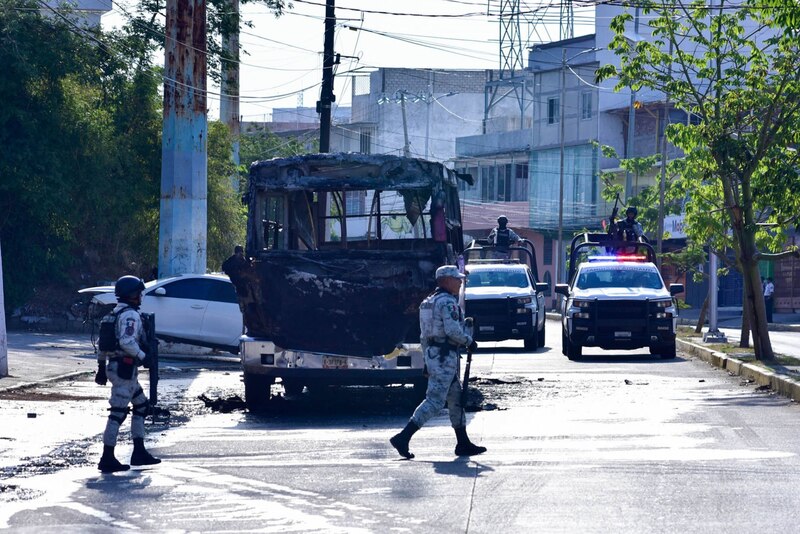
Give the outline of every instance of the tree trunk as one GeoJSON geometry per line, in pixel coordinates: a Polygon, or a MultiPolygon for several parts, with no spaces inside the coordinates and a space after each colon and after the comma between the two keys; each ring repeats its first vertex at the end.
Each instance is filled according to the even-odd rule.
{"type": "Polygon", "coordinates": [[[749,325],[753,334],[753,344],[755,359],[760,360],[772,360],[774,355],[771,345],[766,318],[766,313],[760,274],[756,257],[757,251],[755,240],[756,221],[753,215],[752,204],[752,196],[748,179],[742,178],[739,183],[741,199],[734,191],[733,177],[729,176],[722,179],[723,192],[731,219],[732,227],[736,243],[737,262],[740,266],[743,277],[746,306],[749,325]]]}
{"type": "Polygon", "coordinates": [[[743,287],[743,306],[739,348],[749,348],[750,344],[750,315],[748,303],[748,299],[746,297],[746,292],[743,287]]]}
{"type": "Polygon", "coordinates": [[[703,327],[705,323],[706,315],[708,311],[709,303],[709,299],[707,295],[701,307],[698,322],[695,328],[695,333],[701,333],[703,327]]]}

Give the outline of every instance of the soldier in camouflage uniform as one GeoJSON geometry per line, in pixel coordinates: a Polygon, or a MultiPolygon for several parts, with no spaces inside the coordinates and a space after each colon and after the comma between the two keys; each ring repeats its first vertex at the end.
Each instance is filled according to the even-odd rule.
{"type": "Polygon", "coordinates": [[[144,284],[139,278],[132,276],[123,276],[115,283],[115,293],[118,303],[112,313],[103,320],[114,320],[114,334],[118,342],[115,350],[108,352],[102,350],[98,351],[98,371],[94,379],[97,384],[104,385],[110,380],[112,385],[108,420],[103,436],[104,449],[98,467],[103,473],[129,470],[130,466],[119,462],[115,457],[114,452],[120,427],[129,412],[128,404],[132,404],[131,434],[134,445],[130,463],[135,466],[159,464],[161,460],[152,456],[144,447],[144,418],[148,412],[148,399],[145,395],[137,377],[137,369],[144,361],[148,354],[140,347],[146,347],[144,330],[139,312],[144,284]],[[110,360],[106,366],[106,359],[110,360]]]}
{"type": "Polygon", "coordinates": [[[447,401],[449,416],[457,438],[455,454],[459,456],[468,456],[485,452],[486,448],[475,445],[469,439],[466,432],[466,418],[462,403],[462,391],[459,373],[459,347],[465,346],[472,350],[477,349],[477,344],[465,331],[463,314],[458,302],[458,296],[464,275],[453,265],[445,265],[436,270],[437,290],[420,304],[421,341],[429,377],[426,397],[416,409],[405,428],[389,440],[402,457],[409,459],[415,457],[409,450],[409,442],[413,434],[429,420],[438,414],[447,401]]]}

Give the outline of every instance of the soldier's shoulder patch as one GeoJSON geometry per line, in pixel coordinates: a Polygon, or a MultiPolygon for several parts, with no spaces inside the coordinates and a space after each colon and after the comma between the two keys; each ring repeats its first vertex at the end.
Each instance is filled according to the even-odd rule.
{"type": "Polygon", "coordinates": [[[134,334],[135,330],[135,325],[136,321],[135,319],[131,317],[126,319],[125,335],[131,336],[134,334]]]}
{"type": "Polygon", "coordinates": [[[459,315],[458,308],[454,302],[448,301],[444,306],[447,313],[455,320],[459,320],[459,315]]]}

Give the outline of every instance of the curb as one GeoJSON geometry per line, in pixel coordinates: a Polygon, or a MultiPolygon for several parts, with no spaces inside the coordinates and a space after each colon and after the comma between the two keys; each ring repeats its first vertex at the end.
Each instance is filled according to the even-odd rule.
{"type": "Polygon", "coordinates": [[[24,382],[8,386],[0,386],[0,393],[11,391],[26,389],[38,386],[43,384],[67,380],[90,374],[94,375],[94,371],[78,371],[52,377],[46,378],[29,382],[24,382]]]}
{"type": "Polygon", "coordinates": [[[677,342],[679,349],[701,359],[734,375],[749,379],[761,386],[768,386],[776,392],[796,402],[800,402],[800,383],[788,375],[772,372],[755,365],[747,363],[719,352],[683,340],[679,338],[677,342]]]}
{"type": "MultiPolygon", "coordinates": [[[[768,323],[768,330],[772,332],[783,331],[796,332],[800,332],[800,325],[796,324],[778,323],[768,323]]],[[[678,317],[678,324],[682,326],[696,326],[698,319],[693,319],[678,317]]],[[[739,329],[741,326],[726,327],[724,328],[732,328],[739,329]]]]}

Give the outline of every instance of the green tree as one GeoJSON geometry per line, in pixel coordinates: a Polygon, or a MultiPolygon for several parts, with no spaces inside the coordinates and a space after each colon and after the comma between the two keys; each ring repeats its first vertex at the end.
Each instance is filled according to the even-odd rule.
{"type": "Polygon", "coordinates": [[[684,151],[686,157],[672,165],[672,172],[679,171],[683,187],[691,200],[686,206],[688,234],[697,243],[708,242],[713,250],[734,249],[739,270],[743,273],[746,302],[744,308],[752,328],[756,359],[773,359],[757,262],[778,259],[798,251],[782,249],[786,230],[796,222],[800,208],[797,147],[800,140],[800,57],[800,6],[789,0],[730,2],[723,1],[711,7],[701,0],[685,4],[646,0],[637,4],[649,21],[653,39],[634,42],[623,36],[633,21],[629,12],[614,18],[611,27],[616,35],[609,46],[621,57],[621,66],[605,65],[598,70],[600,80],[618,76],[619,87],[647,88],[663,92],[677,107],[690,113],[693,119],[689,124],[671,124],[666,131],[670,141],[684,151]]]}
{"type": "Polygon", "coordinates": [[[224,260],[231,255],[236,244],[244,244],[246,224],[246,207],[241,203],[241,191],[243,184],[237,172],[230,153],[231,139],[226,124],[216,121],[209,123],[208,136],[208,160],[207,181],[208,185],[207,208],[208,231],[207,248],[207,263],[211,271],[219,271],[224,260]],[[238,181],[232,185],[232,176],[238,181]]]}
{"type": "Polygon", "coordinates": [[[5,69],[0,81],[0,140],[4,144],[0,156],[0,232],[7,263],[15,268],[5,270],[5,301],[9,310],[29,300],[37,288],[52,301],[56,290],[111,277],[154,260],[156,253],[158,200],[160,183],[160,121],[157,73],[125,44],[125,34],[107,35],[78,26],[67,16],[54,13],[42,18],[39,3],[0,1],[0,59],[5,69]]]}

